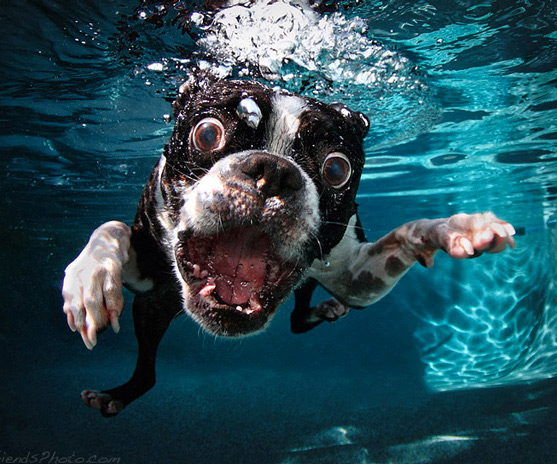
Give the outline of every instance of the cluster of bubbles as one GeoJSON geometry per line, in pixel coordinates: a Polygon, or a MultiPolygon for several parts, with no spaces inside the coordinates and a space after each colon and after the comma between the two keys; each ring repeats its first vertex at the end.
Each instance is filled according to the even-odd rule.
{"type": "MultiPolygon", "coordinates": [[[[183,56],[163,56],[140,69],[148,84],[152,84],[154,74],[163,71],[169,79],[192,66],[208,69],[221,77],[249,77],[259,79],[294,92],[331,102],[340,100],[352,109],[360,111],[373,118],[373,140],[383,144],[416,135],[436,117],[436,109],[427,83],[414,64],[403,54],[371,37],[371,20],[349,15],[342,11],[319,13],[305,0],[286,1],[280,0],[231,1],[232,5],[212,11],[202,9],[174,11],[174,20],[168,21],[188,34],[169,36],[175,44],[189,41],[190,47],[183,56]],[[395,127],[392,123],[394,114],[414,122],[406,124],[400,121],[395,127]]],[[[161,13],[167,14],[168,8],[152,8],[148,11],[142,8],[137,15],[138,20],[154,23],[161,13]]],[[[170,33],[177,27],[167,27],[166,32],[170,33]]],[[[175,49],[184,51],[180,44],[175,49]]]]}
{"type": "MultiPolygon", "coordinates": [[[[329,81],[377,87],[380,83],[397,84],[409,80],[411,85],[421,85],[418,79],[411,79],[412,64],[402,55],[381,45],[367,36],[368,22],[358,17],[348,19],[339,12],[328,15],[319,15],[304,1],[287,2],[283,1],[261,0],[250,5],[238,4],[217,12],[207,26],[202,26],[206,33],[198,42],[217,62],[232,67],[241,63],[255,67],[265,79],[287,82],[295,78],[288,64],[292,63],[302,69],[319,75],[329,81]]],[[[202,18],[195,16],[197,22],[202,18]]]]}

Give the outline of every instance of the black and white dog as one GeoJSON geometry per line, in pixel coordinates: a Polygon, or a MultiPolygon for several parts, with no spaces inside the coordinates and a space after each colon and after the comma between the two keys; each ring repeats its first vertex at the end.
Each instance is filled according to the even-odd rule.
{"type": "Polygon", "coordinates": [[[475,257],[484,252],[497,253],[514,244],[512,226],[490,214],[460,215],[434,220],[423,219],[405,224],[374,243],[367,243],[358,218],[355,198],[364,163],[362,144],[370,124],[366,117],[339,104],[329,105],[250,81],[225,81],[197,72],[182,86],[174,105],[175,129],[145,188],[132,229],[120,222],[108,222],[95,231],[85,249],[67,268],[63,287],[64,307],[69,326],[80,333],[88,349],[96,345],[96,333],[110,325],[117,331],[123,306],[122,281],[136,294],[132,310],[140,350],[133,378],[120,387],[101,392],[87,390],[82,393],[83,401],[106,416],[113,416],[155,384],[155,359],[157,347],[171,320],[184,311],[210,333],[223,336],[241,336],[261,330],[267,325],[279,306],[293,290],[296,304],[291,317],[293,333],[305,332],[324,321],[333,321],[347,313],[349,308],[364,308],[384,296],[416,261],[429,268],[438,248],[455,258],[475,257]],[[323,286],[334,298],[311,307],[310,298],[317,285],[323,286]]]}

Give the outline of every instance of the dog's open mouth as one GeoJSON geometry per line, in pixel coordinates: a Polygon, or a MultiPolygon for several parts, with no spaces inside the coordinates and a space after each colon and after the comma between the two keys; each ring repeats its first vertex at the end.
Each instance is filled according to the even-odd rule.
{"type": "Polygon", "coordinates": [[[204,319],[208,319],[210,331],[230,335],[235,335],[252,332],[261,329],[279,304],[289,292],[295,282],[299,279],[300,273],[293,264],[281,259],[275,251],[275,247],[270,237],[258,226],[246,226],[232,229],[212,235],[183,234],[176,249],[176,258],[182,276],[189,287],[188,309],[204,319]]]}

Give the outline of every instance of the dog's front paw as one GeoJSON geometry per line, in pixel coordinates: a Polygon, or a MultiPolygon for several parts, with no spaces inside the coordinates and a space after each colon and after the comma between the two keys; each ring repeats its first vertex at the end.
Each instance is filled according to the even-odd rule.
{"type": "Polygon", "coordinates": [[[93,390],[85,390],[81,393],[81,397],[84,403],[89,407],[99,410],[104,417],[113,417],[123,410],[124,406],[122,402],[113,398],[111,394],[93,390]]]}
{"type": "Polygon", "coordinates": [[[444,226],[440,228],[442,248],[452,257],[458,259],[473,258],[480,255],[484,252],[489,253],[498,253],[503,251],[506,247],[515,248],[515,241],[513,237],[515,233],[514,227],[509,223],[501,220],[491,213],[483,214],[458,214],[450,217],[444,226]]]}
{"type": "Polygon", "coordinates": [[[316,306],[311,309],[311,314],[313,319],[321,321],[333,322],[344,316],[349,313],[349,308],[344,305],[337,300],[333,298],[331,298],[320,303],[316,306]]]}
{"type": "Polygon", "coordinates": [[[87,348],[91,349],[96,345],[97,339],[96,333],[103,330],[111,324],[115,332],[119,332],[119,317],[124,305],[124,301],[122,289],[122,268],[128,259],[131,231],[127,225],[114,221],[105,224],[94,231],[87,245],[78,257],[66,268],[62,292],[64,303],[63,309],[67,317],[68,324],[71,329],[79,332],[87,348]]]}
{"type": "Polygon", "coordinates": [[[325,321],[329,322],[333,322],[349,313],[349,308],[344,305],[337,300],[333,298],[324,301],[316,306],[309,308],[305,307],[302,309],[295,309],[291,316],[291,329],[293,333],[298,334],[306,332],[312,329],[325,321]]]}

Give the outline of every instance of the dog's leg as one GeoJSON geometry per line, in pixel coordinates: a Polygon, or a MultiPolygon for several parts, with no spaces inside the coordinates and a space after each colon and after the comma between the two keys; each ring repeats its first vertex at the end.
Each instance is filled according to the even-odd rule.
{"type": "MultiPolygon", "coordinates": [[[[396,229],[375,243],[361,243],[347,234],[338,247],[343,253],[331,253],[327,266],[316,267],[311,275],[344,305],[355,308],[364,308],[386,295],[406,272],[417,262],[426,267],[433,267],[433,259],[437,250],[443,250],[455,259],[475,258],[483,253],[499,253],[509,246],[514,249],[515,244],[513,236],[515,232],[512,225],[499,219],[491,213],[473,215],[459,214],[449,218],[432,220],[424,219],[410,222],[396,229]]],[[[306,320],[310,321],[319,318],[326,320],[317,310],[313,310],[311,315],[305,314],[306,320]]]]}
{"type": "Polygon", "coordinates": [[[132,288],[145,292],[152,288],[152,281],[140,277],[137,265],[137,257],[131,242],[132,231],[125,223],[112,221],[102,225],[93,232],[86,246],[75,260],[66,267],[62,291],[64,302],[63,309],[66,315],[69,327],[74,331],[79,332],[87,348],[91,349],[97,344],[97,333],[111,325],[115,333],[119,331],[119,317],[124,307],[123,281],[132,288]]]}
{"type": "Polygon", "coordinates": [[[309,278],[299,287],[294,291],[295,301],[295,306],[293,311],[291,314],[291,328],[292,332],[297,334],[305,332],[320,324],[323,320],[313,315],[310,309],[311,297],[318,283],[315,279],[309,278]]]}
{"type": "Polygon", "coordinates": [[[170,323],[174,317],[181,313],[176,314],[176,308],[181,308],[181,298],[175,289],[167,289],[163,291],[155,291],[142,294],[136,296],[133,305],[133,312],[135,332],[138,342],[138,356],[135,370],[130,380],[119,387],[104,391],[86,390],[82,392],[82,398],[86,405],[99,410],[103,416],[108,417],[114,416],[130,403],[144,394],[154,386],[156,380],[155,373],[155,364],[157,348],[170,323]]]}
{"type": "Polygon", "coordinates": [[[295,290],[295,307],[291,315],[291,329],[293,333],[300,334],[308,331],[325,321],[329,322],[333,322],[344,316],[348,313],[349,308],[334,298],[326,300],[320,303],[316,307],[311,307],[311,297],[318,283],[315,279],[310,278],[301,286],[295,290]]]}

